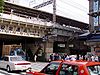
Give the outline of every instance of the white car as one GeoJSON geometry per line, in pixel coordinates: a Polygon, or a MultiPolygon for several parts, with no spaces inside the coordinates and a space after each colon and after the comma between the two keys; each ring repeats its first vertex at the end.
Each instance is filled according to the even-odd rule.
{"type": "Polygon", "coordinates": [[[31,63],[27,61],[23,60],[21,56],[6,56],[3,58],[4,59],[0,61],[0,68],[6,69],[8,72],[13,71],[21,70],[20,71],[26,70],[30,68],[31,68],[31,63]]]}

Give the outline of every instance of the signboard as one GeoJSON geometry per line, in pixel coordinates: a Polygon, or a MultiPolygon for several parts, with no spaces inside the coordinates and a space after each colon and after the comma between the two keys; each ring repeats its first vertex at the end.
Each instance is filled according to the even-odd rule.
{"type": "Polygon", "coordinates": [[[65,44],[58,44],[58,47],[65,47],[65,44]]]}

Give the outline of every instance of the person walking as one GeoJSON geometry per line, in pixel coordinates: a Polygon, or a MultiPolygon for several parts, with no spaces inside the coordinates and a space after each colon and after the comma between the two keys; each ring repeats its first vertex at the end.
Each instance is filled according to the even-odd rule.
{"type": "Polygon", "coordinates": [[[34,62],[38,61],[37,60],[37,55],[35,55],[34,58],[34,62]]]}
{"type": "Polygon", "coordinates": [[[54,57],[52,53],[50,56],[50,62],[51,60],[52,62],[54,57]]]}

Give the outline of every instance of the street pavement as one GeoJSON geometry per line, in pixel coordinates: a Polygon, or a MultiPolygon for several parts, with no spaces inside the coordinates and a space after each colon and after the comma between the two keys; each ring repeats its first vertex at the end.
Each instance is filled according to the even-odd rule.
{"type": "MultiPolygon", "coordinates": [[[[32,62],[31,66],[32,64],[32,71],[38,71],[38,72],[42,70],[40,69],[42,69],[49,63],[45,62],[32,62]]],[[[0,69],[0,75],[25,75],[27,73],[25,72],[16,72],[8,73],[6,70],[0,69]]]]}
{"type": "Polygon", "coordinates": [[[38,72],[42,70],[48,63],[46,62],[34,62],[36,63],[32,63],[32,71],[38,71],[38,72]]]}

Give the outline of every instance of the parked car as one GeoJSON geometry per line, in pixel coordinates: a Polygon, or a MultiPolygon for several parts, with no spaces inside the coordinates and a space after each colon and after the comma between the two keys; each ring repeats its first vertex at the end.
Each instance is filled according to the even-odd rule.
{"type": "Polygon", "coordinates": [[[2,58],[4,59],[0,61],[0,68],[6,69],[9,73],[11,71],[22,70],[20,71],[26,70],[30,68],[31,68],[31,63],[27,61],[23,60],[24,59],[20,56],[6,56],[2,58]]]}
{"type": "Polygon", "coordinates": [[[95,62],[81,61],[76,60],[78,61],[64,61],[60,60],[62,61],[58,60],[60,61],[53,61],[51,62],[44,68],[39,72],[33,72],[31,71],[26,73],[26,75],[100,75],[100,62],[95,62]]]}

